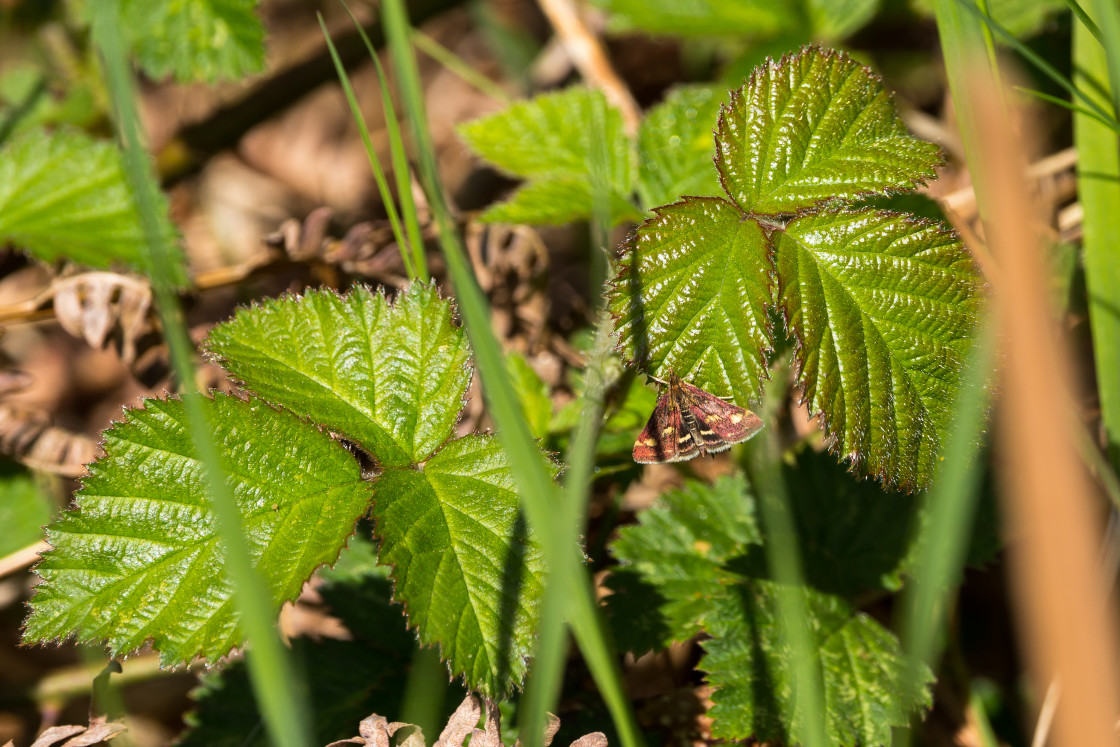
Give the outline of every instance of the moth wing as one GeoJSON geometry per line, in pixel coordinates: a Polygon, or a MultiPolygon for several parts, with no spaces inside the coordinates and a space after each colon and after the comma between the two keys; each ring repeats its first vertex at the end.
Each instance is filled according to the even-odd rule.
{"type": "Polygon", "coordinates": [[[670,408],[668,392],[660,397],[650,418],[634,445],[632,455],[635,462],[645,464],[675,462],[690,459],[698,454],[697,446],[693,441],[690,433],[684,426],[679,408],[670,408]]]}
{"type": "Polygon", "coordinates": [[[686,392],[687,403],[693,416],[699,424],[708,452],[723,451],[732,444],[747,440],[759,432],[763,426],[763,422],[755,413],[723,400],[692,385],[682,382],[681,386],[686,392]]]}

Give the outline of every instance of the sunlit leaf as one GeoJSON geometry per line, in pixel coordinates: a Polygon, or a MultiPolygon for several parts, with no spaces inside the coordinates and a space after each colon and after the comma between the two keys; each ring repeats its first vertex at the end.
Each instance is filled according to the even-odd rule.
{"type": "Polygon", "coordinates": [[[823,413],[825,431],[836,438],[835,449],[858,468],[887,482],[910,487],[929,484],[980,311],[981,285],[976,267],[958,239],[939,226],[890,213],[862,211],[809,215],[792,221],[776,239],[776,263],[779,281],[779,303],[796,343],[797,380],[812,413],[823,413]]]}
{"type": "MultiPolygon", "coordinates": [[[[93,464],[76,497],[76,507],[49,528],[50,550],[35,570],[45,581],[36,587],[25,632],[26,639],[41,642],[75,636],[79,641],[107,642],[114,656],[124,655],[151,641],[166,665],[182,665],[199,656],[213,662],[241,643],[230,579],[223,569],[224,558],[198,455],[181,401],[145,400],[145,409],[129,411],[127,420],[104,432],[106,457],[93,464]]],[[[224,395],[200,401],[212,427],[224,474],[234,496],[254,562],[277,609],[283,601],[294,598],[317,566],[332,562],[370,502],[371,486],[361,480],[357,463],[347,451],[315,427],[259,401],[246,402],[224,395]]]]}
{"type": "MultiPolygon", "coordinates": [[[[30,130],[15,137],[0,148],[0,242],[9,242],[48,262],[63,257],[89,266],[106,267],[120,261],[141,268],[145,242],[141,222],[122,168],[118,149],[112,143],[97,140],[75,130],[61,129],[52,132],[30,130]]],[[[175,233],[167,219],[166,204],[161,204],[162,228],[170,241],[175,233]]]]}

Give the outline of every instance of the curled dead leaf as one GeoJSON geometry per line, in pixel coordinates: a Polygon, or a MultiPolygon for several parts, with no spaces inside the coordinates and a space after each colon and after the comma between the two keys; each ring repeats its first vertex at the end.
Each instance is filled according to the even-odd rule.
{"type": "Polygon", "coordinates": [[[60,326],[72,335],[84,339],[93,347],[100,349],[104,347],[112,332],[122,360],[130,365],[137,357],[137,340],[152,328],[153,322],[151,318],[152,304],[151,289],[146,282],[129,276],[108,272],[90,272],[57,279],[52,284],[54,296],[54,311],[60,326]]]}
{"type": "MultiPolygon", "coordinates": [[[[94,440],[84,435],[53,426],[50,415],[45,410],[0,401],[0,453],[34,469],[75,478],[86,473],[86,464],[94,459],[98,450],[94,440]]],[[[31,377],[23,371],[0,372],[0,397],[16,392],[30,385],[31,377]]]]}
{"type": "MultiPolygon", "coordinates": [[[[431,747],[462,747],[469,734],[471,747],[505,747],[501,740],[501,715],[497,704],[491,701],[483,701],[475,694],[468,694],[448,720],[439,737],[431,747]],[[482,729],[476,728],[485,708],[486,717],[482,729]]],[[[331,743],[325,747],[342,747],[349,744],[368,745],[372,747],[389,747],[391,737],[399,730],[410,727],[415,730],[403,742],[402,747],[425,747],[422,731],[413,725],[400,722],[389,723],[384,717],[374,714],[362,721],[359,728],[360,736],[331,743]]],[[[592,732],[575,741],[571,747],[608,747],[607,737],[601,732],[592,732]]],[[[560,727],[560,721],[554,714],[548,714],[548,721],[543,734],[543,746],[549,747],[560,727]]],[[[514,746],[521,747],[520,739],[514,746]]]]}

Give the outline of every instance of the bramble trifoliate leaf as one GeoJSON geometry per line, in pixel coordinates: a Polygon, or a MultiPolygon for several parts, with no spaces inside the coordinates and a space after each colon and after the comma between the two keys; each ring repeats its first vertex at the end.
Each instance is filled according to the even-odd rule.
{"type": "MultiPolygon", "coordinates": [[[[44,580],[36,589],[25,631],[26,640],[42,642],[74,636],[82,642],[106,641],[114,656],[125,655],[151,640],[166,665],[182,665],[199,656],[213,662],[241,643],[230,580],[223,571],[224,559],[201,465],[181,401],[145,400],[145,409],[129,411],[127,420],[104,432],[106,456],[93,464],[76,497],[76,507],[51,526],[47,537],[53,546],[35,570],[44,580]]],[[[222,394],[213,399],[199,399],[213,429],[222,469],[240,513],[251,555],[277,609],[283,601],[294,598],[316,567],[334,561],[357,520],[368,508],[373,486],[361,480],[357,463],[344,448],[313,426],[257,400],[246,402],[222,394]]]]}
{"type": "MultiPolygon", "coordinates": [[[[793,744],[803,742],[802,724],[794,721],[794,662],[782,637],[777,596],[780,588],[766,576],[765,552],[754,518],[754,502],[741,477],[722,477],[713,487],[696,483],[664,495],[656,506],[640,514],[638,525],[622,529],[612,549],[621,562],[624,581],[607,600],[612,616],[630,620],[616,630],[636,629],[648,644],[649,610],[636,607],[633,603],[656,601],[661,630],[670,640],[686,640],[702,630],[711,637],[703,645],[706,653],[699,665],[713,686],[713,736],[735,741],[746,739],[793,744]]],[[[831,745],[871,747],[890,743],[891,726],[905,726],[911,714],[930,705],[927,670],[918,702],[903,695],[902,680],[907,671],[899,643],[889,630],[856,609],[846,597],[806,586],[797,590],[804,596],[822,680],[827,731],[831,745]]]]}
{"type": "Polygon", "coordinates": [[[414,284],[393,303],[381,295],[359,286],[344,297],[328,290],[311,290],[301,298],[270,299],[255,307],[240,310],[232,320],[213,329],[206,346],[232,375],[244,382],[247,388],[360,444],[384,467],[402,467],[424,460],[448,439],[459,415],[471,374],[467,364],[470,355],[464,331],[453,324],[450,305],[435,289],[414,284]]]}
{"type": "Polygon", "coordinates": [[[872,71],[839,52],[808,48],[781,60],[762,64],[722,110],[716,135],[716,162],[725,191],[748,214],[792,214],[823,203],[855,199],[863,195],[910,188],[933,178],[941,156],[936,145],[910,137],[881,81],[872,71]]]}
{"type": "Polygon", "coordinates": [[[505,694],[524,677],[527,657],[531,655],[544,567],[537,543],[530,541],[529,527],[520,512],[514,477],[501,446],[493,436],[471,435],[451,442],[417,470],[389,470],[377,480],[374,514],[382,544],[380,561],[392,565],[397,599],[405,604],[410,621],[418,627],[423,644],[438,643],[453,672],[464,673],[472,686],[492,698],[505,694]]]}
{"type": "MultiPolygon", "coordinates": [[[[47,262],[63,257],[85,265],[107,267],[116,262],[124,262],[136,268],[143,267],[144,233],[122,166],[118,149],[110,142],[96,140],[76,130],[62,129],[51,132],[37,129],[17,135],[0,149],[0,243],[10,242],[47,262]]],[[[166,203],[160,202],[161,226],[168,240],[173,241],[174,231],[167,217],[166,203]]]]}
{"type": "Polygon", "coordinates": [[[840,451],[858,469],[894,486],[928,486],[944,430],[947,410],[957,393],[964,356],[974,334],[984,293],[977,272],[958,241],[945,230],[907,215],[839,207],[839,202],[892,194],[932,177],[939,157],[935,146],[908,137],[888,94],[874,74],[842,54],[808,47],[797,54],[761,66],[722,109],[716,134],[716,163],[726,198],[687,198],[659,208],[628,237],[609,301],[620,336],[620,349],[645,372],[664,378],[670,367],[697,387],[742,400],[758,398],[774,342],[770,315],[780,309],[796,343],[798,383],[840,451]]]}
{"type": "Polygon", "coordinates": [[[149,75],[157,78],[172,74],[180,82],[197,81],[211,82],[221,79],[239,79],[263,69],[265,60],[264,27],[256,12],[258,0],[179,0],[175,2],[152,2],[148,0],[124,0],[121,4],[122,27],[132,42],[141,65],[149,75]]]}
{"type": "Polygon", "coordinates": [[[825,431],[836,439],[835,449],[862,470],[890,484],[923,487],[930,481],[980,311],[981,283],[975,265],[956,237],[938,225],[890,213],[870,211],[823,213],[795,219],[775,237],[780,306],[795,341],[796,380],[812,413],[823,413],[825,431]]]}
{"type": "Polygon", "coordinates": [[[410,621],[425,644],[439,645],[453,673],[464,675],[470,688],[497,698],[521,682],[535,629],[542,568],[539,551],[519,513],[519,499],[504,451],[493,438],[474,435],[450,441],[470,379],[470,353],[464,332],[453,323],[453,306],[433,288],[413,283],[392,304],[382,295],[358,287],[343,297],[328,291],[310,291],[301,298],[278,299],[239,312],[233,320],[213,330],[207,347],[237,377],[258,394],[360,444],[378,463],[374,500],[381,561],[391,566],[396,600],[405,606],[410,621]]]}
{"type": "Polygon", "coordinates": [[[771,299],[771,268],[766,237],[758,222],[744,219],[738,208],[726,200],[714,198],[688,198],[655,210],[656,216],[646,221],[629,239],[612,292],[611,309],[616,315],[623,353],[643,364],[644,371],[664,379],[668,369],[718,396],[740,395],[749,398],[760,397],[766,355],[772,336],[766,308],[771,299]]]}
{"type": "Polygon", "coordinates": [[[672,90],[663,102],[646,113],[642,120],[638,135],[638,190],[645,207],[650,208],[672,202],[680,196],[722,196],[722,189],[712,163],[714,148],[713,132],[721,101],[712,88],[703,86],[688,86],[672,90]]]}
{"type": "Polygon", "coordinates": [[[605,161],[603,177],[609,189],[613,222],[639,218],[641,214],[629,202],[633,188],[635,157],[633,145],[624,132],[621,113],[609,104],[602,92],[574,86],[558,93],[547,94],[511,105],[501,112],[469,122],[459,128],[460,134],[471,149],[503,171],[529,181],[508,202],[496,204],[483,214],[481,220],[492,221],[558,224],[591,215],[594,197],[592,175],[600,148],[605,161]]]}

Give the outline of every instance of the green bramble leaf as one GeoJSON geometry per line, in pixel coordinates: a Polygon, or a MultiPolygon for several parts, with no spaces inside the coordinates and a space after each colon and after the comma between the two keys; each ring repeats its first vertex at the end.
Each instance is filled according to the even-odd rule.
{"type": "Polygon", "coordinates": [[[453,673],[465,675],[469,686],[493,698],[507,693],[522,680],[535,626],[544,562],[520,515],[518,496],[504,451],[490,437],[472,436],[451,440],[470,380],[469,350],[464,331],[453,324],[452,306],[432,288],[413,283],[393,302],[362,287],[343,297],[328,291],[310,291],[301,298],[272,300],[241,312],[213,331],[205,347],[250,390],[354,441],[371,455],[381,470],[375,481],[374,510],[381,562],[391,565],[396,600],[402,603],[422,642],[439,645],[453,673]]]}
{"type": "Polygon", "coordinates": [[[640,218],[640,213],[630,204],[635,168],[634,147],[624,131],[622,117],[618,110],[609,105],[601,92],[574,86],[563,91],[512,104],[503,111],[462,125],[458,133],[473,151],[506,173],[529,180],[509,201],[493,206],[480,217],[482,221],[558,224],[592,215],[593,191],[591,172],[595,149],[601,141],[607,157],[605,179],[609,188],[613,223],[640,218]]]}
{"type": "Polygon", "coordinates": [[[918,489],[928,485],[946,427],[946,405],[955,399],[963,361],[982,309],[983,287],[971,258],[953,236],[935,224],[887,212],[843,210],[843,203],[910,188],[932,176],[939,158],[936,146],[909,138],[879,78],[841,53],[810,48],[759,68],[721,111],[716,137],[716,166],[729,199],[687,197],[658,209],[627,240],[609,301],[624,354],[648,373],[665,378],[668,368],[714,394],[748,400],[758,398],[775,342],[769,319],[779,310],[794,341],[797,381],[812,412],[823,413],[822,423],[835,448],[853,467],[888,484],[918,489]]]}
{"type": "Polygon", "coordinates": [[[205,347],[230,373],[263,398],[301,414],[354,441],[376,457],[381,467],[404,467],[423,461],[447,440],[463,406],[472,371],[467,366],[470,355],[464,331],[453,324],[449,303],[434,290],[417,284],[402,292],[395,305],[383,296],[360,286],[343,297],[329,290],[311,290],[300,299],[270,299],[253,308],[241,309],[232,320],[215,328],[205,347]]]}
{"type": "MultiPolygon", "coordinates": [[[[128,419],[104,432],[106,456],[93,464],[76,498],[76,508],[65,513],[47,532],[52,547],[35,570],[44,580],[37,586],[25,630],[25,640],[42,642],[74,636],[81,642],[106,641],[113,656],[124,656],[151,640],[164,665],[185,665],[198,656],[213,663],[242,641],[218,535],[200,463],[181,401],[145,400],[145,409],[128,411],[128,419]]],[[[200,401],[214,431],[222,468],[240,513],[254,563],[267,585],[276,608],[296,596],[316,567],[334,561],[358,518],[367,510],[372,491],[349,452],[318,429],[264,403],[221,395],[200,401]]]]}
{"type": "Polygon", "coordinates": [[[808,215],[794,220],[775,238],[780,307],[795,340],[796,381],[812,414],[822,413],[826,431],[835,438],[835,449],[861,471],[909,488],[927,485],[932,475],[980,312],[981,286],[976,268],[956,237],[938,225],[890,213],[869,210],[808,215]]]}
{"type": "Polygon", "coordinates": [[[864,195],[911,188],[933,178],[941,159],[936,145],[910,137],[880,79],[869,69],[838,52],[809,48],[799,53],[761,66],[722,110],[716,135],[716,164],[726,193],[747,214],[791,214],[829,202],[855,199],[864,195]]]}
{"type": "Polygon", "coordinates": [[[160,78],[170,75],[180,82],[197,81],[213,82],[222,79],[238,79],[263,70],[265,61],[264,28],[256,12],[258,0],[179,0],[175,2],[152,2],[148,0],[121,0],[121,23],[129,37],[142,67],[151,77],[160,78]]]}
{"type": "MultiPolygon", "coordinates": [[[[399,606],[390,603],[392,587],[386,567],[376,565],[376,546],[354,535],[333,568],[320,573],[324,583],[316,589],[332,615],[344,624],[352,640],[297,638],[291,641],[291,654],[299,669],[312,717],[316,745],[352,736],[355,724],[372,713],[397,714],[401,711],[411,659],[416,648],[415,635],[406,629],[399,606]]],[[[175,742],[182,747],[269,747],[268,734],[259,727],[262,720],[244,660],[239,658],[221,669],[204,674],[191,696],[197,707],[185,716],[189,729],[175,742]]],[[[457,704],[455,691],[446,700],[457,704]]]]}
{"type": "Polygon", "coordinates": [[[470,435],[451,442],[426,462],[421,470],[389,470],[378,479],[374,513],[382,542],[380,561],[392,565],[397,598],[405,604],[410,621],[417,626],[422,644],[438,643],[453,672],[464,673],[469,683],[491,696],[503,694],[524,678],[533,643],[544,561],[520,512],[514,477],[502,448],[493,436],[470,435]]]}
{"type": "MultiPolygon", "coordinates": [[[[142,269],[145,243],[144,232],[121,164],[119,150],[109,142],[96,140],[75,130],[61,129],[52,132],[36,129],[19,134],[0,148],[0,243],[12,243],[47,262],[63,258],[94,267],[108,267],[117,261],[142,269]]],[[[160,205],[161,225],[169,241],[174,241],[174,231],[167,217],[166,202],[160,205]]],[[[182,280],[182,268],[176,272],[182,280]]]]}
{"type": "MultiPolygon", "coordinates": [[[[657,505],[639,515],[639,525],[623,528],[611,549],[621,563],[622,584],[609,580],[616,593],[606,598],[610,616],[630,622],[615,629],[637,631],[639,644],[650,644],[649,630],[659,632],[664,640],[686,640],[702,630],[710,636],[700,666],[715,689],[712,699],[713,737],[797,744],[804,740],[800,723],[792,722],[794,663],[781,639],[776,584],[765,576],[765,553],[754,516],[754,502],[741,476],[720,478],[712,487],[694,482],[662,496],[657,505]],[[648,622],[651,610],[634,605],[661,600],[653,611],[660,620],[660,629],[648,622]]],[[[904,694],[902,683],[907,671],[901,648],[893,634],[873,619],[858,611],[845,596],[802,586],[823,682],[825,717],[830,745],[870,746],[890,743],[892,726],[906,726],[910,715],[929,707],[931,672],[924,671],[921,692],[910,698],[904,694]]]]}
{"type": "Polygon", "coordinates": [[[721,196],[722,192],[716,172],[712,168],[713,127],[722,101],[711,88],[703,86],[688,86],[673,89],[663,102],[646,113],[641,122],[638,135],[638,189],[644,205],[651,207],[672,202],[680,195],[701,196],[721,196]]]}
{"type": "Polygon", "coordinates": [[[761,383],[766,375],[765,356],[773,338],[765,308],[770,299],[771,269],[765,233],[757,221],[745,220],[737,207],[724,199],[687,197],[676,203],[661,207],[628,240],[611,295],[610,309],[615,315],[624,355],[645,365],[647,372],[663,377],[668,369],[720,397],[737,393],[753,399],[761,396],[761,383]]]}

